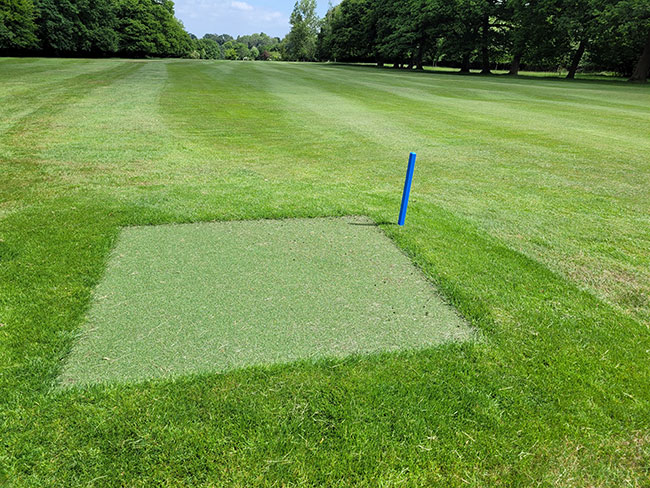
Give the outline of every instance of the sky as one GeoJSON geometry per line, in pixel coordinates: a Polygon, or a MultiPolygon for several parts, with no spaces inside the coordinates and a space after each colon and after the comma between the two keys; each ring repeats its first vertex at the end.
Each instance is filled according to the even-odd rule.
{"type": "MultiPolygon", "coordinates": [[[[207,33],[221,34],[225,33],[235,36],[263,32],[271,36],[283,37],[290,31],[289,17],[296,0],[174,0],[176,17],[182,21],[187,31],[201,37],[207,33]]],[[[324,16],[328,6],[328,0],[317,0],[318,4],[317,11],[320,17],[324,16]]]]}

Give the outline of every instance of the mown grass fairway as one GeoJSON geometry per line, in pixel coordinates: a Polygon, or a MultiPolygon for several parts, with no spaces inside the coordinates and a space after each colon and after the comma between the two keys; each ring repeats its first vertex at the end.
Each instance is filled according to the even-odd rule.
{"type": "Polygon", "coordinates": [[[109,263],[105,277],[96,290],[88,320],[60,378],[63,386],[167,377],[196,372],[225,371],[247,366],[419,348],[472,337],[469,327],[436,294],[432,286],[399,250],[366,218],[353,217],[333,219],[299,219],[226,222],[128,228],[123,231],[109,263]]]}
{"type": "Polygon", "coordinates": [[[486,77],[411,73],[346,66],[228,62],[0,59],[0,478],[10,485],[85,486],[215,485],[516,486],[648,486],[650,460],[650,164],[650,89],[613,81],[486,77]],[[61,390],[55,388],[122,227],[175,223],[365,215],[380,224],[396,220],[408,151],[419,153],[406,228],[381,227],[481,334],[481,339],[417,351],[249,368],[231,372],[61,390]]]}

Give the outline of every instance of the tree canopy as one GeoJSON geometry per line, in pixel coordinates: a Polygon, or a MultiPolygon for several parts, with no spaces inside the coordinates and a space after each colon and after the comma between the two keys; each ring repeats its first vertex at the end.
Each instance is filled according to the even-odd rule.
{"type": "Polygon", "coordinates": [[[31,0],[0,0],[0,50],[25,50],[38,47],[38,39],[36,35],[37,26],[35,21],[36,17],[36,12],[34,4],[31,0]]]}
{"type": "Polygon", "coordinates": [[[316,0],[298,0],[295,4],[293,11],[290,18],[291,30],[287,36],[285,50],[289,59],[301,61],[311,61],[315,59],[316,55],[316,44],[318,31],[320,22],[316,13],[316,0]]]}
{"type": "Polygon", "coordinates": [[[523,68],[535,70],[566,70],[570,79],[580,70],[607,71],[629,76],[633,81],[646,81],[650,67],[650,0],[343,0],[320,20],[316,14],[316,0],[297,0],[290,18],[291,30],[283,40],[260,33],[236,37],[226,34],[207,34],[200,39],[188,33],[175,14],[172,0],[0,0],[0,53],[39,53],[50,55],[187,57],[201,59],[238,59],[314,61],[369,61],[401,68],[422,68],[427,64],[455,67],[464,72],[479,68],[486,75],[496,68],[506,68],[515,75],[523,68]]]}
{"type": "Polygon", "coordinates": [[[472,67],[487,74],[497,67],[509,67],[511,74],[517,74],[522,66],[532,69],[567,70],[567,77],[573,78],[578,70],[609,71],[630,76],[636,81],[646,81],[650,67],[650,0],[343,0],[338,6],[331,7],[324,19],[318,38],[316,51],[320,60],[373,61],[379,64],[392,63],[395,67],[422,68],[424,63],[439,64],[458,68],[467,73],[472,67]]]}
{"type": "Polygon", "coordinates": [[[186,56],[193,50],[192,40],[180,22],[174,15],[174,3],[170,0],[0,0],[0,51],[7,53],[39,53],[49,55],[69,55],[100,56],[111,55],[134,56],[186,56]]]}
{"type": "Polygon", "coordinates": [[[93,53],[100,54],[116,53],[118,49],[118,39],[116,10],[110,0],[36,0],[36,6],[39,12],[38,21],[38,36],[41,41],[41,49],[49,54],[63,54],[68,53],[89,54],[93,53]]]}
{"type": "Polygon", "coordinates": [[[129,57],[185,57],[199,59],[249,59],[272,60],[281,59],[284,45],[280,38],[261,33],[257,33],[236,38],[227,34],[207,34],[200,39],[186,31],[183,25],[174,15],[174,3],[170,0],[0,0],[0,54],[41,54],[53,56],[106,56],[113,55],[129,57]]]}

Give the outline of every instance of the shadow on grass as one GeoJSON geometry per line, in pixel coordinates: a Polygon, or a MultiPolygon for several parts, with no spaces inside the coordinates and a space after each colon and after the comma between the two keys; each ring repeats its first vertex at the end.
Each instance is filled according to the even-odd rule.
{"type": "Polygon", "coordinates": [[[357,226],[370,226],[374,227],[383,226],[397,226],[398,224],[394,222],[382,221],[378,221],[380,222],[369,222],[365,223],[357,222],[349,222],[348,225],[357,226]]]}
{"type": "Polygon", "coordinates": [[[622,77],[596,74],[590,75],[586,78],[567,79],[564,75],[554,75],[547,72],[541,72],[537,75],[533,74],[527,74],[511,75],[507,73],[498,73],[484,74],[476,72],[470,73],[463,73],[459,71],[436,70],[435,68],[430,68],[422,70],[410,70],[402,68],[398,69],[386,66],[382,67],[372,64],[365,64],[345,63],[335,62],[327,65],[336,68],[347,68],[370,69],[399,73],[412,73],[418,75],[442,75],[458,77],[465,77],[500,80],[504,81],[511,80],[527,80],[556,82],[576,84],[599,85],[610,85],[614,83],[624,83],[628,86],[639,86],[643,87],[649,85],[642,83],[629,83],[626,77],[622,77]]]}

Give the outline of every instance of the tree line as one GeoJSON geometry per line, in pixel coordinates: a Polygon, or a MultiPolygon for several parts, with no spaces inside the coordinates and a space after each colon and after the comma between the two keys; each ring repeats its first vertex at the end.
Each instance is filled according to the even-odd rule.
{"type": "Polygon", "coordinates": [[[192,40],[174,14],[174,3],[170,0],[0,0],[0,49],[6,53],[36,53],[50,55],[72,55],[95,56],[118,55],[135,57],[148,56],[184,56],[192,50],[192,40]]]}
{"type": "Polygon", "coordinates": [[[190,35],[194,42],[194,49],[189,56],[193,58],[210,59],[251,60],[282,60],[283,43],[281,39],[277,37],[271,37],[264,33],[255,33],[255,34],[240,36],[235,38],[227,34],[206,34],[202,39],[198,39],[194,36],[190,35]]]}
{"type": "Polygon", "coordinates": [[[235,38],[227,34],[207,34],[200,39],[186,31],[183,25],[174,15],[174,3],[170,0],[0,0],[0,54],[14,54],[65,56],[181,57],[200,59],[244,59],[277,60],[283,59],[284,45],[280,38],[261,33],[242,36],[235,38]]]}
{"type": "Polygon", "coordinates": [[[316,0],[298,0],[290,17],[291,30],[284,39],[260,33],[235,38],[226,34],[207,34],[200,39],[188,33],[174,14],[174,3],[170,0],[0,0],[0,53],[86,56],[181,57],[208,59],[236,59],[375,62],[379,65],[390,64],[396,68],[424,69],[424,64],[455,67],[464,73],[477,68],[486,74],[505,66],[513,75],[522,70],[565,70],[572,79],[578,70],[615,72],[636,81],[646,81],[650,70],[650,0],[345,0],[330,8],[322,20],[316,14],[316,0]]]}
{"type": "Polygon", "coordinates": [[[422,69],[425,64],[451,66],[466,72],[475,67],[486,75],[498,67],[507,67],[512,75],[524,68],[534,70],[553,70],[566,69],[570,79],[582,68],[591,71],[608,71],[628,76],[635,81],[646,81],[650,67],[650,0],[343,0],[340,4],[330,9],[322,21],[311,56],[318,60],[357,61],[389,63],[395,67],[422,69]]]}
{"type": "Polygon", "coordinates": [[[0,54],[38,54],[54,56],[115,56],[138,57],[181,57],[211,59],[279,59],[280,40],[261,33],[235,39],[228,35],[207,34],[201,39],[188,33],[174,14],[174,3],[170,0],[0,0],[0,54]]]}

